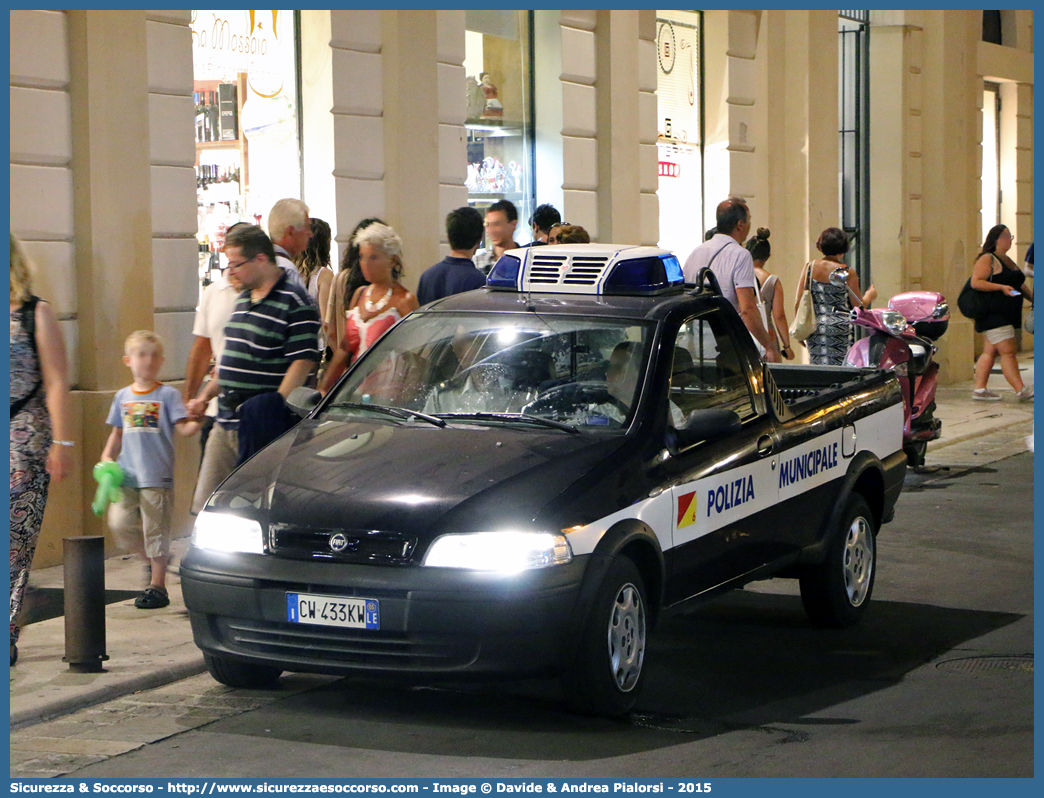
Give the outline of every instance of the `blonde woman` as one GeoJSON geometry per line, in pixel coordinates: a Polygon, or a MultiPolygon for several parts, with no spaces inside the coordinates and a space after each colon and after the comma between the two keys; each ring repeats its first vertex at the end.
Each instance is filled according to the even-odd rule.
{"type": "Polygon", "coordinates": [[[21,243],[11,234],[10,253],[10,389],[11,404],[10,427],[10,562],[11,590],[10,617],[10,663],[15,666],[20,628],[17,622],[41,526],[51,480],[60,481],[70,473],[72,466],[66,359],[64,345],[56,316],[51,306],[33,295],[31,267],[21,243]]]}
{"type": "Polygon", "coordinates": [[[391,227],[380,223],[374,223],[357,232],[352,241],[359,246],[359,262],[363,277],[370,283],[357,289],[346,314],[345,332],[325,374],[320,390],[325,394],[351,364],[385,332],[403,317],[419,307],[418,299],[399,282],[402,272],[402,240],[391,227]]]}

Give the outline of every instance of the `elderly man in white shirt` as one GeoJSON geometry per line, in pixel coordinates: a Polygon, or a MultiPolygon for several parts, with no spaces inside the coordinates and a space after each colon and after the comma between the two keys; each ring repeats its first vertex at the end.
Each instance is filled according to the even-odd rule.
{"type": "MultiPolygon", "coordinates": [[[[233,283],[226,269],[217,280],[211,283],[204,289],[195,316],[193,328],[194,339],[186,366],[186,376],[182,392],[186,402],[195,397],[210,369],[212,360],[218,362],[224,347],[225,327],[230,319],[240,292],[238,280],[233,283]]],[[[200,441],[201,453],[205,448],[207,438],[217,413],[217,401],[216,396],[208,405],[203,425],[203,434],[200,441]]]]}
{"type": "Polygon", "coordinates": [[[764,359],[769,362],[781,362],[782,358],[775,339],[766,328],[758,308],[757,297],[757,284],[751,253],[743,246],[751,227],[750,210],[742,199],[731,197],[718,205],[716,210],[717,232],[712,238],[695,248],[686,261],[683,269],[685,281],[695,283],[700,269],[709,266],[716,277],[723,296],[736,308],[751,335],[765,351],[764,359]]]}

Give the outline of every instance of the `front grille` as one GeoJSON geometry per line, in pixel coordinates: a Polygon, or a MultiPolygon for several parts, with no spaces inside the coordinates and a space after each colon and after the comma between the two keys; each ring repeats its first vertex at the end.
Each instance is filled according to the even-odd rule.
{"type": "Polygon", "coordinates": [[[232,651],[269,657],[291,662],[295,660],[326,663],[337,666],[399,670],[450,670],[463,668],[476,660],[479,650],[478,640],[468,638],[452,638],[324,627],[320,626],[221,618],[215,618],[215,630],[218,638],[232,651]]]}
{"type": "Polygon", "coordinates": [[[417,544],[417,538],[391,532],[363,530],[304,527],[290,524],[271,524],[269,531],[269,550],[271,555],[293,559],[304,559],[363,564],[381,564],[392,565],[408,563],[417,544]],[[339,534],[344,536],[344,547],[340,552],[331,547],[331,539],[339,534]]]}

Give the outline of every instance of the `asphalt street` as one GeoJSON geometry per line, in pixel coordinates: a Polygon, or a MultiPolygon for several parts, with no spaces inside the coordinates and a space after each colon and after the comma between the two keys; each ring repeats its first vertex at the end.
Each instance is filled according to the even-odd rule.
{"type": "MultiPolygon", "coordinates": [[[[878,571],[872,606],[859,627],[841,632],[812,629],[803,615],[795,581],[769,580],[732,592],[661,623],[650,640],[647,684],[635,712],[623,722],[569,715],[554,680],[519,683],[405,685],[378,681],[287,675],[279,692],[230,690],[201,675],[118,699],[12,733],[12,749],[55,753],[54,772],[71,777],[726,777],[993,777],[1033,775],[1033,458],[1028,451],[982,465],[970,450],[948,466],[910,474],[894,520],[880,532],[878,571]],[[78,755],[68,753],[77,738],[84,742],[78,755]]],[[[976,450],[990,446],[988,435],[975,442],[976,450]]]]}

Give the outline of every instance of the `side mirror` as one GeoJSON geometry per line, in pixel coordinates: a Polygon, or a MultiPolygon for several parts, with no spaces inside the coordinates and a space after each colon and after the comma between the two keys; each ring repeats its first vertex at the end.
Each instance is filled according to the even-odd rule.
{"type": "Polygon", "coordinates": [[[722,439],[740,431],[741,427],[739,416],[732,410],[714,408],[693,411],[688,417],[682,427],[672,431],[674,449],[681,449],[702,442],[722,439]]]}
{"type": "Polygon", "coordinates": [[[298,415],[302,417],[307,417],[318,404],[322,397],[318,391],[304,386],[299,386],[292,391],[287,399],[287,405],[298,415]]]}
{"type": "Polygon", "coordinates": [[[856,294],[848,284],[849,271],[847,266],[842,266],[833,270],[830,275],[829,280],[832,285],[846,288],[848,292],[855,300],[855,307],[861,306],[862,302],[861,298],[856,294]]]}

